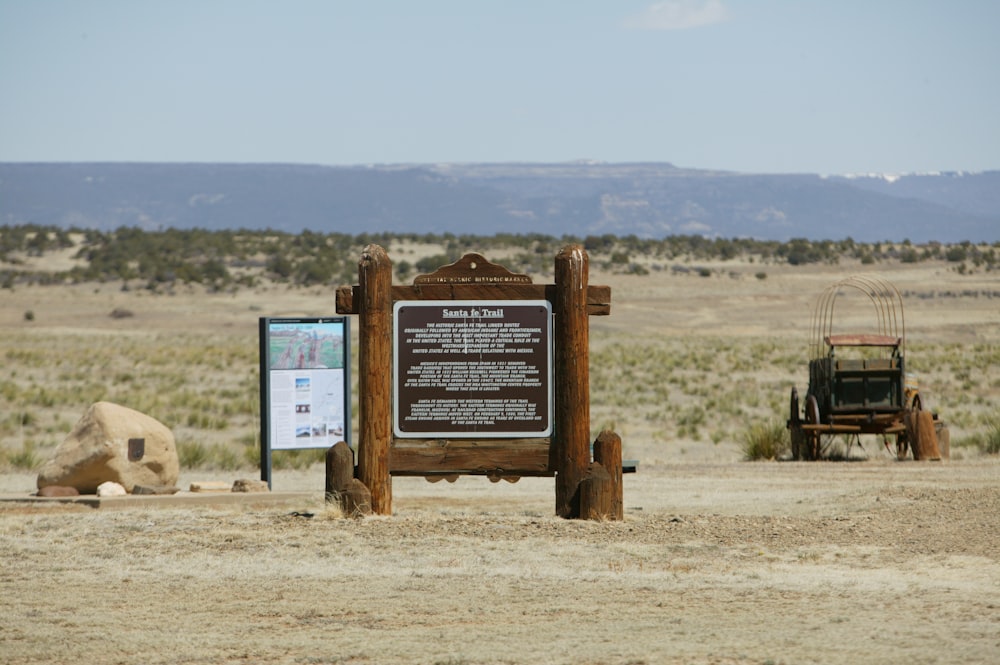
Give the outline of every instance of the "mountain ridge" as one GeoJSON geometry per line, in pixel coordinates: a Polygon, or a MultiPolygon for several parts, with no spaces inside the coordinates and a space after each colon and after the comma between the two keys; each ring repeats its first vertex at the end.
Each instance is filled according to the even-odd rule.
{"type": "Polygon", "coordinates": [[[888,178],[867,175],[755,174],[678,167],[668,162],[611,163],[584,161],[557,163],[464,163],[331,166],[300,164],[156,163],[0,163],[0,225],[32,224],[109,230],[124,226],[143,228],[272,229],[280,231],[511,234],[668,236],[684,234],[786,241],[793,238],[929,242],[994,241],[1000,238],[1000,171],[901,175],[888,178]]]}

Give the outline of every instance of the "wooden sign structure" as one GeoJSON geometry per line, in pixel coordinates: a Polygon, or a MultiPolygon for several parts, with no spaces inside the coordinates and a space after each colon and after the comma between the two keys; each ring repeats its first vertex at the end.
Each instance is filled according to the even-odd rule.
{"type": "Polygon", "coordinates": [[[581,245],[568,245],[555,257],[555,284],[534,284],[528,275],[517,274],[472,252],[430,274],[418,276],[410,286],[393,285],[391,263],[385,250],[376,244],[365,247],[359,262],[359,285],[340,287],[336,293],[337,314],[356,314],[359,318],[359,419],[356,467],[351,449],[341,441],[327,455],[327,496],[350,514],[391,514],[391,475],[420,475],[432,480],[468,475],[485,475],[496,481],[502,478],[513,482],[523,476],[555,476],[556,514],[565,518],[623,519],[621,440],[614,432],[603,431],[594,444],[594,461],[590,455],[589,370],[589,316],[610,314],[611,287],[588,285],[589,259],[581,245]],[[432,438],[397,436],[400,428],[393,428],[393,306],[400,301],[483,301],[493,304],[510,301],[545,301],[551,304],[554,351],[552,385],[554,406],[551,435],[510,438],[464,434],[450,438],[438,433],[432,438]]]}

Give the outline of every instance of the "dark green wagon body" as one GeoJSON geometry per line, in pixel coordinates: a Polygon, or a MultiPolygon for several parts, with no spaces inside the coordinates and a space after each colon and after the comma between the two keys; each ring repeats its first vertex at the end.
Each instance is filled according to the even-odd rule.
{"type": "Polygon", "coordinates": [[[865,344],[865,350],[872,348],[885,348],[889,351],[887,357],[840,357],[839,352],[846,346],[862,346],[842,337],[827,339],[829,351],[825,357],[809,360],[809,394],[815,395],[819,404],[821,422],[830,422],[832,416],[842,415],[896,413],[906,409],[905,372],[905,360],[899,349],[900,339],[887,337],[879,341],[881,346],[873,347],[865,344]]]}

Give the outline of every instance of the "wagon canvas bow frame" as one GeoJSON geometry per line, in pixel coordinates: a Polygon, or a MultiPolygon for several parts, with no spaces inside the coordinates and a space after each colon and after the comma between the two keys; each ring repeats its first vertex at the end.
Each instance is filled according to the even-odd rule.
{"type": "Polygon", "coordinates": [[[901,355],[905,355],[905,321],[901,294],[893,284],[876,276],[864,275],[856,275],[844,279],[827,288],[816,303],[812,318],[812,334],[811,359],[823,357],[830,342],[840,342],[845,345],[849,342],[848,336],[844,335],[839,337],[833,334],[834,314],[838,296],[843,295],[846,288],[856,290],[868,298],[874,309],[877,328],[876,335],[884,338],[880,340],[873,336],[856,335],[858,342],[872,342],[872,344],[857,344],[877,346],[874,342],[890,343],[895,339],[901,355]]]}

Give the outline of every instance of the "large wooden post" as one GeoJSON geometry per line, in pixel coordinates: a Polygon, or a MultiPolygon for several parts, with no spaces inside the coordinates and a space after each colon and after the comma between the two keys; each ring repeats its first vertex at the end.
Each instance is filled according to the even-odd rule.
{"type": "Polygon", "coordinates": [[[580,516],[578,486],[587,473],[590,461],[589,442],[590,413],[589,408],[589,328],[587,302],[589,272],[588,257],[582,245],[571,245],[562,249],[555,259],[556,300],[554,304],[556,349],[555,356],[555,411],[553,443],[551,447],[550,466],[556,470],[556,514],[563,517],[575,518],[580,516]]]}
{"type": "Polygon", "coordinates": [[[359,350],[359,435],[357,478],[370,490],[372,511],[376,514],[391,515],[391,481],[389,467],[389,453],[391,438],[391,375],[392,277],[391,262],[382,246],[371,244],[364,249],[359,264],[359,281],[360,301],[358,311],[361,332],[359,350]]]}

